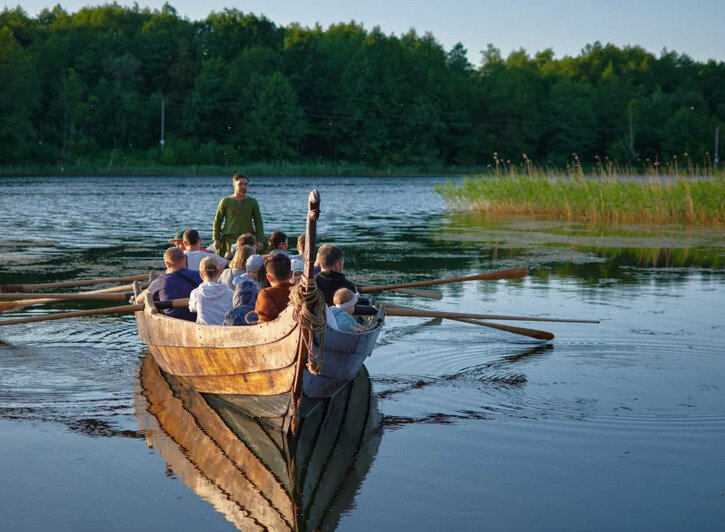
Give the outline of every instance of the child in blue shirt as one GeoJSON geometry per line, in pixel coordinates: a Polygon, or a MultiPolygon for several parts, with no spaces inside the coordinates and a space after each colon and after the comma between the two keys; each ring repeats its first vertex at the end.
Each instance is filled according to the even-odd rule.
{"type": "Polygon", "coordinates": [[[331,310],[337,322],[337,329],[344,332],[362,332],[367,331],[367,328],[356,322],[352,315],[359,297],[359,295],[346,288],[340,288],[334,293],[333,300],[334,305],[331,310]]]}

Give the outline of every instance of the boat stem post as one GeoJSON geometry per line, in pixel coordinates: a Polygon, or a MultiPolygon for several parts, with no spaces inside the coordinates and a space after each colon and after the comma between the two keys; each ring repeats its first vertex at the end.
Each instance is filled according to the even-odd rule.
{"type": "MultiPolygon", "coordinates": [[[[303,392],[303,376],[308,356],[313,348],[314,342],[314,332],[310,329],[300,327],[295,374],[290,403],[287,415],[289,428],[293,434],[297,432],[298,424],[298,414],[303,392]]],[[[301,280],[306,290],[314,289],[314,265],[316,254],[316,225],[320,212],[320,193],[316,190],[311,190],[308,199],[308,210],[306,222],[306,237],[304,249],[304,275],[301,280]]]]}

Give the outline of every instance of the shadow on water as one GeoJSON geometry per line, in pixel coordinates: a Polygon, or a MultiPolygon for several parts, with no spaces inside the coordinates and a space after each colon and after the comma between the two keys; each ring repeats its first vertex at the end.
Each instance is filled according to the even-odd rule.
{"type": "Polygon", "coordinates": [[[319,401],[303,419],[297,436],[289,437],[279,429],[283,420],[275,418],[253,418],[218,396],[197,393],[173,377],[163,373],[150,355],[141,361],[136,398],[136,413],[148,444],[156,449],[166,461],[168,470],[209,503],[239,530],[261,529],[280,530],[335,530],[342,514],[351,508],[357,491],[375,458],[380,441],[380,416],[367,371],[363,365],[357,376],[330,399],[319,401]]]}

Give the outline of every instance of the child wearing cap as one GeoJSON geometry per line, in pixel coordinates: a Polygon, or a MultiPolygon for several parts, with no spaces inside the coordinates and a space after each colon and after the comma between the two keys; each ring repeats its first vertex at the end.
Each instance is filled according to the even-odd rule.
{"type": "Polygon", "coordinates": [[[333,300],[334,306],[330,309],[335,318],[337,325],[337,329],[344,332],[362,332],[367,331],[367,328],[356,322],[352,316],[354,312],[355,306],[358,301],[359,295],[346,288],[340,288],[334,293],[333,300]]]}
{"type": "Polygon", "coordinates": [[[214,258],[208,257],[201,260],[199,274],[204,282],[191,292],[189,299],[189,311],[198,313],[196,322],[200,324],[217,325],[223,324],[225,316],[232,308],[232,301],[233,293],[227,286],[218,282],[220,274],[220,267],[214,258]]]}
{"type": "Polygon", "coordinates": [[[240,285],[246,281],[250,281],[253,282],[258,292],[263,288],[260,276],[264,271],[264,260],[262,256],[257,254],[254,254],[249,256],[246,262],[244,274],[234,277],[232,281],[235,290],[240,285]]]}

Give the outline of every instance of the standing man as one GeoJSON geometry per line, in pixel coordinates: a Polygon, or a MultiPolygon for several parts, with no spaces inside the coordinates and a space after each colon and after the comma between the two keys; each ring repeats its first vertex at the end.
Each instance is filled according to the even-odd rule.
{"type": "Polygon", "coordinates": [[[249,180],[247,176],[241,173],[237,173],[233,177],[234,194],[222,199],[216,212],[213,227],[213,238],[215,247],[218,254],[224,257],[239,236],[245,233],[251,233],[256,234],[258,251],[261,251],[264,234],[262,219],[257,200],[246,196],[249,180]]]}

